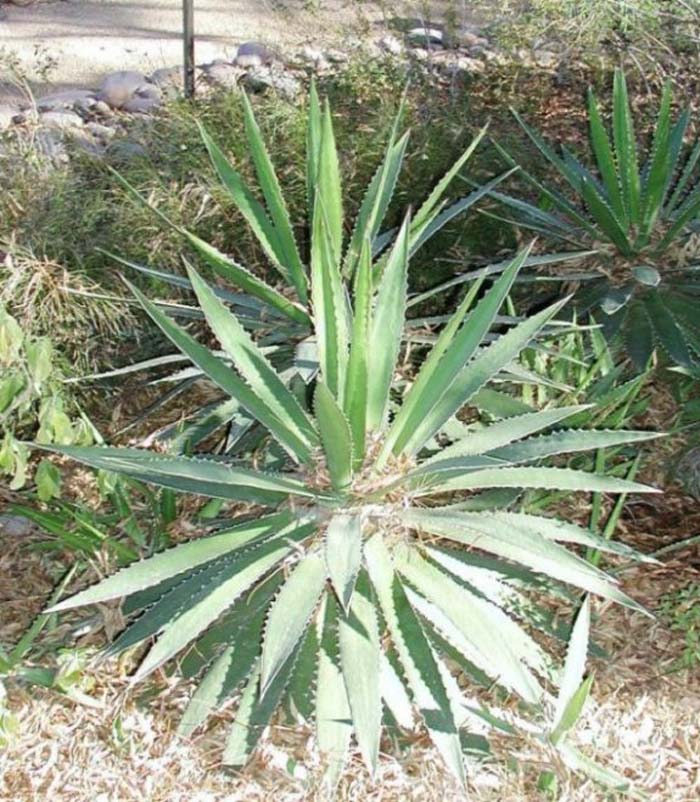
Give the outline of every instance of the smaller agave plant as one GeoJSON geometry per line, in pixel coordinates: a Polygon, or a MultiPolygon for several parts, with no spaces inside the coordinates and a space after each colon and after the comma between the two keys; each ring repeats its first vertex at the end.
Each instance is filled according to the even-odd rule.
{"type": "MultiPolygon", "coordinates": [[[[371,240],[373,260],[380,263],[386,260],[386,250],[397,234],[386,222],[404,162],[410,131],[400,132],[403,106],[397,114],[382,161],[368,185],[355,220],[348,218],[330,105],[321,102],[313,83],[309,95],[306,144],[307,219],[294,222],[248,95],[241,93],[246,138],[258,185],[250,185],[201,123],[198,130],[218,178],[257,241],[269,267],[268,280],[196,235],[193,231],[175,224],[138,193],[124,178],[115,174],[128,192],[151,209],[169,228],[176,231],[190,247],[193,254],[225,283],[214,290],[280,367],[285,366],[285,383],[295,376],[307,378],[309,365],[316,362],[310,310],[310,263],[324,247],[342,254],[342,273],[346,278],[354,275],[364,240],[371,240]],[[321,241],[315,198],[323,190],[325,223],[328,241],[321,241]]],[[[506,176],[501,176],[454,201],[448,201],[447,192],[486,134],[482,129],[412,215],[406,239],[409,259],[453,219],[467,212],[506,176]]],[[[191,415],[186,428],[172,434],[171,447],[193,446],[233,421],[236,432],[242,437],[252,421],[241,414],[238,404],[226,398],[191,415]]],[[[189,288],[188,279],[175,271],[160,271],[109,252],[109,256],[129,268],[180,288],[189,288]]],[[[93,377],[101,378],[182,363],[182,354],[170,354],[93,377]]],[[[164,397],[164,401],[187,389],[193,380],[207,377],[188,368],[163,379],[175,385],[164,397]]],[[[169,314],[197,315],[197,311],[170,304],[169,314]]]]}
{"type": "MultiPolygon", "coordinates": [[[[645,368],[657,344],[678,364],[689,366],[700,354],[700,329],[696,307],[700,296],[700,267],[688,267],[695,255],[685,249],[696,230],[700,209],[700,186],[696,169],[700,158],[700,140],[689,151],[683,146],[691,116],[688,108],[674,121],[671,116],[671,85],[665,86],[650,151],[642,153],[637,144],[624,73],[617,69],[614,78],[611,137],[606,130],[595,95],[589,90],[588,114],[594,169],[590,169],[563,145],[560,156],[514,111],[515,118],[543,157],[553,166],[570,189],[568,196],[522,169],[521,175],[540,193],[542,207],[495,191],[490,194],[516,213],[518,224],[554,239],[596,249],[595,272],[576,276],[585,283],[578,297],[582,309],[601,312],[599,321],[610,337],[621,332],[628,354],[640,370],[645,368]]],[[[514,167],[514,158],[497,144],[500,154],[514,167]]]]}
{"type": "MultiPolygon", "coordinates": [[[[201,344],[134,288],[137,299],[170,340],[223,391],[243,405],[287,455],[284,467],[273,473],[227,458],[170,455],[132,447],[52,447],[86,464],[174,490],[239,503],[240,521],[131,565],[51,609],[58,611],[125,597],[124,612],[139,613],[110,647],[112,653],[145,643],[151,644],[133,679],[139,680],[178,657],[185,676],[201,678],[180,727],[188,735],[229,699],[239,700],[224,755],[225,764],[244,765],[278,707],[314,727],[319,751],[328,758],[328,783],[336,783],[353,738],[371,772],[376,771],[383,728],[424,728],[454,775],[465,782],[465,763],[460,734],[493,718],[457,679],[471,678],[475,687],[496,684],[516,696],[544,723],[552,709],[558,710],[548,743],[560,742],[570,722],[575,685],[555,703],[557,668],[546,647],[556,639],[557,626],[523,591],[547,592],[549,581],[639,609],[610,577],[575,553],[578,545],[630,555],[630,550],[571,523],[499,507],[493,492],[516,488],[556,488],[567,491],[647,492],[651,489],[622,479],[540,463],[554,455],[647,440],[649,432],[568,430],[557,426],[582,407],[552,408],[504,419],[488,426],[464,423],[457,415],[485,383],[511,363],[563,306],[561,301],[512,326],[500,336],[490,330],[527,254],[523,253],[485,290],[484,280],[473,283],[426,356],[414,380],[399,392],[393,378],[401,365],[411,221],[405,220],[381,269],[372,264],[370,239],[364,238],[352,278],[345,278],[326,213],[322,213],[310,270],[309,304],[320,369],[307,392],[293,394],[233,313],[193,268],[188,275],[199,306],[226,357],[201,344]]],[[[580,637],[574,664],[583,667],[580,637]]]]}

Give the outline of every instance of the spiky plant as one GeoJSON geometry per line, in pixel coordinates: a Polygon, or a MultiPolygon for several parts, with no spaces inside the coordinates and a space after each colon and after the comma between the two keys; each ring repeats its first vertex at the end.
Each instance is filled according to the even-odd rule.
{"type": "MultiPolygon", "coordinates": [[[[689,151],[683,147],[690,120],[689,108],[674,121],[671,116],[671,85],[665,86],[651,146],[647,153],[638,147],[624,74],[618,69],[614,77],[611,137],[607,134],[594,92],[589,91],[588,112],[593,170],[587,167],[563,145],[559,156],[515,111],[515,117],[540,154],[553,166],[567,185],[568,195],[522,169],[521,175],[540,193],[541,206],[496,191],[490,194],[515,212],[518,224],[557,240],[598,249],[593,274],[580,276],[585,282],[579,297],[582,307],[593,311],[610,336],[621,333],[627,350],[637,368],[644,369],[657,344],[678,364],[688,365],[700,355],[700,330],[696,309],[700,294],[700,267],[688,267],[688,255],[683,248],[696,230],[700,207],[700,184],[696,170],[700,157],[700,140],[689,151]]],[[[498,149],[510,165],[516,165],[513,157],[497,144],[498,149]]]]}
{"type": "Polygon", "coordinates": [[[134,294],[158,326],[192,363],[265,427],[287,458],[283,469],[268,473],[227,459],[169,455],[140,449],[111,447],[55,449],[93,467],[117,472],[166,488],[239,503],[241,522],[138,562],[54,607],[54,611],[125,597],[125,613],[141,612],[110,647],[112,653],[155,639],[134,676],[138,680],[179,655],[185,676],[202,678],[182,720],[181,733],[190,733],[229,698],[238,696],[238,708],[224,754],[226,764],[243,765],[278,707],[285,706],[315,725],[318,746],[330,761],[330,782],[338,777],[353,734],[370,771],[376,769],[383,720],[409,727],[418,718],[455,776],[465,779],[460,731],[478,719],[452,672],[457,668],[480,683],[496,682],[542,715],[550,706],[554,664],[532,627],[551,637],[555,629],[543,611],[527,620],[532,604],[519,589],[521,582],[541,589],[543,577],[637,608],[610,578],[561,543],[630,554],[627,549],[574,524],[500,508],[488,488],[556,488],[573,491],[648,492],[647,486],[563,467],[541,467],[540,461],[558,454],[646,440],[647,432],[551,430],[581,407],[541,410],[483,426],[461,423],[457,415],[488,380],[511,363],[563,306],[561,300],[495,337],[490,330],[525,258],[522,253],[485,292],[483,280],[473,284],[426,356],[414,380],[399,397],[391,382],[401,358],[412,221],[406,218],[384,263],[372,265],[370,238],[363,239],[352,279],[345,279],[324,192],[315,198],[317,235],[311,261],[309,305],[320,369],[309,395],[292,393],[236,317],[192,267],[188,274],[201,311],[224,353],[207,349],[134,288],[134,294]]]}
{"type": "MultiPolygon", "coordinates": [[[[397,115],[382,162],[370,182],[354,222],[347,217],[331,111],[327,101],[323,107],[312,84],[309,100],[306,162],[307,220],[293,222],[269,153],[247,95],[241,96],[248,145],[259,186],[251,188],[202,124],[199,130],[217,175],[267,258],[269,283],[260,271],[246,268],[187,229],[177,225],[151,206],[154,213],[189,244],[194,255],[224,282],[214,290],[282,371],[285,384],[299,376],[306,382],[316,369],[318,357],[312,332],[310,287],[312,264],[328,248],[342,264],[342,276],[348,279],[354,276],[363,243],[369,239],[375,270],[381,270],[397,231],[386,222],[402,168],[410,132],[400,133],[402,110],[397,115]],[[319,192],[324,191],[324,220],[316,212],[319,192]],[[321,236],[321,221],[327,231],[321,236]]],[[[410,221],[406,236],[408,259],[448,223],[471,208],[507,175],[501,176],[456,201],[449,202],[446,195],[485,135],[482,129],[418,208],[410,221]]],[[[191,414],[187,426],[165,432],[173,451],[194,447],[215,431],[232,423],[232,433],[225,450],[233,453],[242,437],[250,435],[251,417],[241,414],[239,404],[226,399],[191,414]]],[[[124,266],[181,288],[189,288],[188,278],[175,272],[159,271],[110,253],[124,266]]],[[[94,377],[117,377],[139,370],[176,365],[184,360],[181,354],[169,354],[165,357],[135,364],[94,377]]],[[[206,379],[203,373],[188,369],[171,374],[166,380],[175,384],[167,399],[186,389],[194,379],[206,379]]],[[[173,315],[197,316],[197,312],[182,304],[163,306],[173,315]]],[[[531,264],[555,261],[561,256],[529,257],[531,264]]],[[[116,176],[134,197],[149,205],[123,178],[116,176]]],[[[407,328],[424,326],[421,321],[407,320],[407,328]]]]}
{"type": "MultiPolygon", "coordinates": [[[[309,294],[311,260],[318,248],[329,247],[343,256],[343,275],[350,277],[356,268],[363,240],[371,240],[373,256],[379,263],[396,232],[383,229],[403,163],[410,133],[399,133],[403,109],[398,112],[382,162],[366,191],[354,224],[347,219],[330,105],[321,103],[313,83],[309,97],[306,157],[307,219],[299,224],[292,221],[278,177],[248,97],[242,92],[245,133],[259,187],[250,187],[204,126],[198,122],[201,137],[219,180],[246,223],[267,260],[266,273],[271,274],[269,283],[259,269],[248,269],[189,230],[174,224],[117,175],[129,192],[151,208],[170,227],[178,232],[190,246],[194,254],[229,286],[217,287],[216,292],[261,345],[276,353],[277,364],[286,366],[285,382],[296,374],[307,380],[317,360],[312,339],[309,294]],[[325,203],[329,243],[320,243],[315,203],[319,185],[326,186],[325,203]]],[[[433,190],[413,218],[408,237],[409,256],[415,253],[428,239],[487,193],[482,188],[451,204],[446,203],[446,192],[486,134],[483,129],[433,190]]],[[[239,434],[243,435],[250,420],[239,416],[237,407],[226,401],[220,407],[213,406],[194,414],[185,432],[178,432],[177,443],[194,445],[215,428],[234,420],[239,434]]],[[[156,271],[110,253],[119,263],[181,288],[188,287],[188,280],[176,272],[156,271]]],[[[162,360],[127,366],[126,372],[172,363],[173,354],[162,360]]],[[[193,374],[177,372],[171,378],[184,390],[193,374]]],[[[108,376],[120,375],[121,371],[111,371],[108,376]]]]}

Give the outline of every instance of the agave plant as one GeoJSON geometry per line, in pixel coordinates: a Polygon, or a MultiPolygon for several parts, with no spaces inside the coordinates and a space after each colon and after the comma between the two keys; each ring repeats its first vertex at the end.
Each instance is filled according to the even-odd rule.
{"type": "MultiPolygon", "coordinates": [[[[495,191],[490,194],[515,212],[518,224],[564,242],[598,248],[594,273],[575,276],[586,282],[579,298],[582,308],[597,311],[596,316],[610,336],[621,332],[628,352],[636,366],[643,370],[656,346],[660,345],[675,362],[688,366],[700,353],[700,330],[697,319],[697,300],[700,295],[700,269],[687,267],[688,257],[682,249],[696,228],[700,209],[700,185],[696,169],[700,156],[700,140],[689,151],[683,147],[690,120],[688,108],[675,120],[671,119],[671,85],[664,88],[651,149],[645,154],[638,148],[624,74],[618,69],[614,77],[611,137],[606,130],[595,95],[589,90],[588,109],[591,149],[595,169],[589,169],[564,146],[559,156],[515,111],[515,117],[540,154],[554,167],[570,190],[570,197],[522,170],[523,177],[541,194],[542,207],[495,191]]],[[[496,146],[509,164],[515,165],[514,159],[502,147],[496,146]]]]}
{"type": "MultiPolygon", "coordinates": [[[[363,242],[369,240],[375,272],[381,271],[397,232],[385,223],[405,157],[410,132],[400,133],[402,109],[397,115],[382,162],[370,182],[354,222],[347,220],[331,111],[327,100],[323,106],[312,84],[308,111],[306,173],[308,218],[304,223],[293,225],[278,178],[247,95],[242,94],[246,138],[259,185],[258,191],[250,187],[203,125],[199,125],[202,138],[219,179],[258,242],[277,281],[269,282],[189,231],[173,223],[154,207],[149,207],[190,245],[194,254],[226,283],[213,289],[282,371],[285,384],[300,376],[306,382],[319,365],[311,317],[310,278],[312,261],[325,249],[330,249],[342,263],[342,277],[351,279],[356,270],[363,242]],[[324,196],[324,220],[317,213],[316,198],[324,196]],[[321,222],[327,232],[321,239],[321,222]]],[[[467,211],[500,182],[510,171],[458,200],[449,203],[446,193],[484,137],[485,129],[478,134],[412,216],[406,236],[408,259],[449,222],[467,211]]],[[[253,419],[242,413],[237,402],[226,399],[191,414],[188,425],[164,431],[173,452],[196,446],[215,431],[231,424],[233,433],[224,450],[230,453],[248,433],[253,419]]],[[[170,354],[92,377],[115,377],[136,371],[178,365],[186,359],[180,354],[170,354]]],[[[110,253],[121,264],[182,289],[191,287],[187,278],[177,273],[155,270],[110,253]]],[[[173,383],[173,389],[162,397],[167,402],[194,382],[206,377],[202,371],[188,367],[159,380],[173,383]]],[[[162,306],[172,315],[199,316],[199,312],[182,304],[162,306]]],[[[533,265],[557,261],[562,255],[530,256],[527,262],[533,265]]],[[[423,321],[415,318],[406,322],[407,331],[424,328],[423,321]]],[[[149,205],[123,178],[117,176],[132,195],[149,205]]]]}
{"type": "Polygon", "coordinates": [[[310,267],[309,307],[320,367],[309,393],[293,393],[238,319],[192,267],[188,276],[201,311],[226,357],[202,345],[134,287],[134,294],[154,321],[190,361],[262,425],[286,456],[284,467],[273,473],[230,459],[164,454],[134,447],[51,448],[87,464],[181,492],[236,502],[239,522],[136,563],[54,607],[54,611],[125,597],[125,613],[141,612],[109,648],[114,653],[155,639],[135,674],[137,681],[176,657],[186,677],[202,677],[182,720],[181,733],[190,733],[229,698],[239,699],[224,755],[225,764],[243,765],[279,707],[314,725],[319,749],[329,760],[329,783],[336,781],[353,736],[370,771],[376,769],[383,723],[409,728],[419,723],[429,734],[450,770],[463,781],[465,767],[459,733],[488,715],[459,687],[456,670],[487,686],[495,682],[543,717],[553,704],[554,662],[542,644],[558,632],[550,617],[523,595],[522,584],[541,590],[546,579],[637,608],[610,577],[565,546],[584,546],[630,555],[630,550],[571,523],[499,507],[497,497],[502,489],[541,488],[619,493],[648,492],[649,488],[621,479],[539,463],[555,455],[646,440],[648,432],[553,430],[581,407],[549,408],[483,425],[462,423],[459,414],[484,384],[510,364],[562,307],[562,300],[494,337],[489,332],[527,254],[523,253],[485,290],[484,280],[473,283],[424,359],[415,379],[399,393],[392,379],[401,362],[412,222],[407,217],[382,265],[373,264],[371,238],[363,239],[353,271],[344,271],[323,189],[315,198],[317,234],[310,267]]]}

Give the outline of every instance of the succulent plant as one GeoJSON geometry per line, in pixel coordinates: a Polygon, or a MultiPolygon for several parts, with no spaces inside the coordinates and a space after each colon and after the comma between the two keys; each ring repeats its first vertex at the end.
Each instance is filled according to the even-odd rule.
{"type": "MultiPolygon", "coordinates": [[[[650,149],[645,153],[638,145],[624,74],[618,69],[614,77],[611,136],[606,130],[595,95],[589,91],[588,112],[593,169],[589,168],[563,145],[560,155],[515,113],[515,117],[540,154],[560,175],[568,193],[538,179],[524,169],[519,173],[541,196],[538,205],[492,190],[491,195],[515,213],[516,223],[554,240],[597,250],[597,255],[588,261],[596,270],[573,276],[583,284],[577,299],[581,308],[591,311],[610,337],[620,333],[630,357],[640,370],[646,366],[655,348],[659,345],[675,363],[687,366],[696,361],[700,351],[700,329],[697,316],[697,305],[700,294],[700,266],[691,266],[700,252],[696,244],[700,209],[700,183],[697,168],[700,157],[700,141],[688,149],[683,146],[690,122],[690,109],[684,110],[674,121],[671,114],[672,99],[670,85],[665,86],[650,149]]],[[[497,148],[511,167],[517,165],[513,157],[497,144],[497,148]]]]}
{"type": "Polygon", "coordinates": [[[339,251],[335,184],[321,176],[314,190],[314,236],[306,307],[318,355],[318,372],[310,385],[291,390],[233,312],[192,267],[189,283],[221,352],[204,346],[135,288],[134,295],[165,334],[196,367],[262,426],[282,455],[276,472],[259,469],[255,460],[177,455],[120,447],[50,447],[88,465],[182,492],[234,502],[237,518],[209,536],[197,538],[129,566],[54,607],[54,611],[125,597],[124,612],[139,613],[110,647],[112,653],[154,640],[135,674],[137,680],[178,657],[184,675],[201,679],[182,720],[181,732],[188,735],[229,698],[239,699],[224,755],[225,764],[243,765],[279,707],[314,725],[318,746],[329,762],[327,782],[335,784],[353,736],[371,772],[376,769],[383,726],[424,727],[455,777],[465,781],[461,731],[494,718],[460,687],[455,671],[481,685],[495,683],[520,698],[541,722],[555,709],[550,741],[558,744],[571,722],[571,687],[554,702],[557,668],[545,645],[558,634],[555,624],[529,597],[559,583],[639,609],[611,578],[576,553],[577,545],[629,555],[633,552],[578,525],[505,507],[502,493],[524,488],[554,488],[575,492],[647,492],[651,488],[613,477],[541,463],[556,455],[647,440],[649,432],[571,430],[564,425],[581,407],[547,408],[484,425],[463,420],[460,412],[489,380],[511,364],[564,305],[562,300],[496,335],[491,329],[528,253],[524,252],[486,289],[486,278],[474,282],[426,354],[414,379],[399,385],[393,380],[403,357],[408,263],[416,222],[407,217],[381,263],[372,262],[372,237],[364,236],[348,271],[339,251]]]}

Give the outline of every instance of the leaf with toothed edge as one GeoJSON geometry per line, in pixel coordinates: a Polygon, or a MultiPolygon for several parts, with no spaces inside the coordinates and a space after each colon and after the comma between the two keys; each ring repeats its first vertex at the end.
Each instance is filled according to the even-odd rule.
{"type": "Polygon", "coordinates": [[[500,684],[516,692],[528,703],[537,704],[542,700],[543,692],[536,680],[520,660],[524,660],[541,668],[544,662],[542,654],[534,642],[530,640],[517,624],[491,603],[477,597],[466,588],[459,585],[435,566],[425,561],[413,548],[405,552],[397,562],[397,569],[421,595],[438,608],[457,629],[468,646],[468,657],[500,684]]]}
{"type": "Polygon", "coordinates": [[[314,408],[323,448],[332,484],[335,490],[342,492],[348,489],[352,480],[353,450],[352,434],[349,422],[337,402],[335,398],[323,381],[318,379],[314,397],[314,408]]]}
{"type": "Polygon", "coordinates": [[[479,549],[518,563],[562,582],[576,586],[644,613],[647,611],[619,590],[614,579],[571,552],[531,530],[523,528],[517,530],[517,536],[492,514],[413,509],[402,512],[405,524],[423,531],[479,549]]]}
{"type": "Polygon", "coordinates": [[[380,679],[380,668],[381,646],[377,611],[371,596],[366,574],[358,579],[358,589],[353,596],[349,613],[339,621],[339,638],[341,665],[356,738],[365,763],[372,776],[376,773],[382,720],[382,709],[380,679]]]}
{"type": "Polygon", "coordinates": [[[321,647],[319,651],[319,661],[316,700],[316,735],[319,750],[327,764],[323,782],[332,793],[337,785],[346,759],[352,733],[352,722],[350,706],[340,664],[337,636],[339,614],[335,596],[327,595],[324,616],[322,622],[321,647]]]}
{"type": "Polygon", "coordinates": [[[197,566],[239,549],[262,537],[280,532],[290,525],[293,519],[291,513],[280,513],[263,517],[255,521],[249,521],[209,537],[196,539],[159,553],[147,559],[131,564],[99,583],[52,607],[48,612],[55,612],[83,605],[101,602],[135,593],[190,570],[197,566]]]}
{"type": "Polygon", "coordinates": [[[283,585],[271,607],[266,625],[262,649],[261,666],[261,691],[263,695],[274,680],[277,673],[282,668],[302,637],[325,586],[327,575],[325,563],[319,554],[309,554],[301,559],[283,585]]]}
{"type": "Polygon", "coordinates": [[[450,701],[438,667],[439,659],[434,652],[407,598],[406,593],[394,570],[389,553],[380,535],[375,535],[365,544],[365,556],[369,575],[413,696],[431,738],[452,774],[464,785],[466,779],[459,736],[450,701]]]}
{"type": "Polygon", "coordinates": [[[347,514],[343,513],[337,513],[329,520],[326,531],[324,553],[329,577],[332,585],[344,610],[348,612],[362,561],[362,513],[347,514]]]}
{"type": "Polygon", "coordinates": [[[170,622],[147,655],[134,676],[134,681],[138,681],[174,656],[186,645],[202,632],[227,609],[232,606],[238,597],[294,551],[295,545],[309,535],[309,531],[302,528],[287,535],[283,542],[273,540],[262,545],[251,554],[247,560],[242,560],[234,575],[214,588],[205,598],[189,608],[181,615],[170,622]]]}
{"type": "Polygon", "coordinates": [[[238,687],[251,673],[259,656],[261,636],[265,614],[263,609],[249,619],[236,634],[234,639],[215,660],[208,670],[189,702],[178,727],[178,735],[188,736],[204,722],[238,687]]]}

